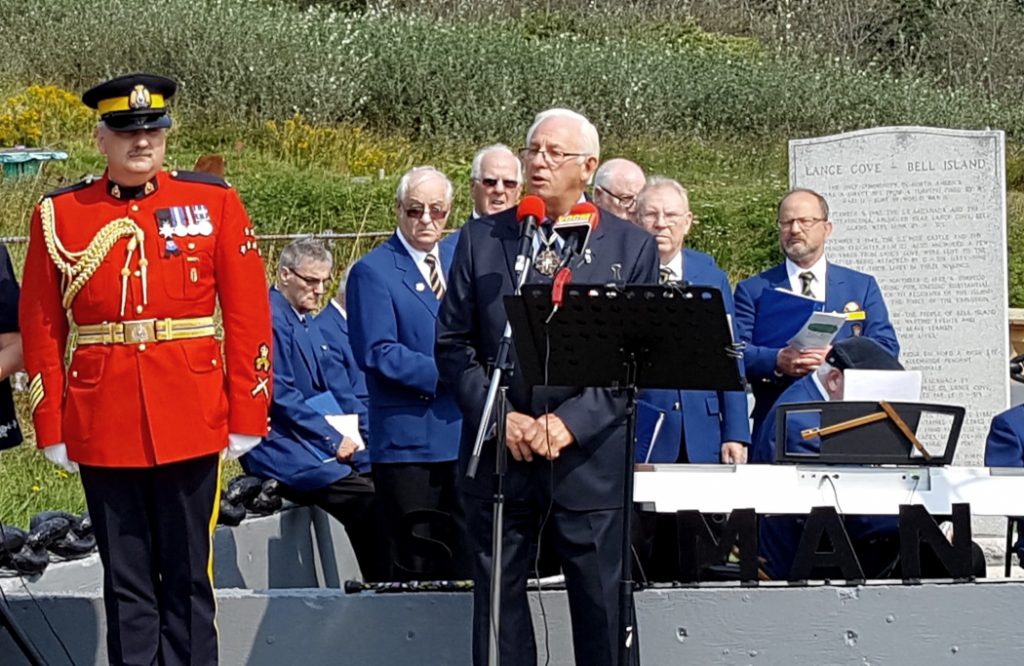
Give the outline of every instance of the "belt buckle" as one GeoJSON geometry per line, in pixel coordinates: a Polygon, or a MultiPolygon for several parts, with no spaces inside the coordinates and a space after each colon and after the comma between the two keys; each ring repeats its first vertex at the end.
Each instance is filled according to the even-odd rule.
{"type": "Polygon", "coordinates": [[[124,342],[127,344],[137,344],[156,341],[156,330],[155,319],[128,321],[123,322],[124,342]]]}

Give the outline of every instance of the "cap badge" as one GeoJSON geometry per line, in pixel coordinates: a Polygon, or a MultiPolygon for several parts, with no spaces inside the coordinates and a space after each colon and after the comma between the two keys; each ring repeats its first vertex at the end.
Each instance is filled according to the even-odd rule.
{"type": "Polygon", "coordinates": [[[131,109],[149,109],[151,106],[151,96],[149,90],[143,85],[140,84],[135,86],[129,96],[129,105],[131,109]]]}

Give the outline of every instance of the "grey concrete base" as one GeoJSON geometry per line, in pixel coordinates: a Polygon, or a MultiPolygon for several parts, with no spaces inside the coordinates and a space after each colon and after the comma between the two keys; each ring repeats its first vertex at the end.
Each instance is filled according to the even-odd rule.
{"type": "MultiPolygon", "coordinates": [[[[1014,664],[1024,659],[1018,615],[1024,603],[1024,583],[1009,582],[953,585],[780,588],[698,588],[640,592],[636,598],[643,665],[867,665],[1014,664]]],[[[469,663],[471,594],[345,594],[338,590],[293,589],[262,592],[223,590],[218,593],[222,664],[255,666],[380,665],[450,666],[469,663]]],[[[53,664],[69,663],[42,619],[41,608],[71,652],[75,664],[105,664],[101,602],[98,595],[44,596],[35,603],[23,595],[9,594],[14,614],[53,664]]],[[[543,594],[552,665],[572,665],[570,630],[564,592],[547,592],[543,594]]],[[[20,666],[7,637],[0,631],[0,664],[20,666]]],[[[539,663],[544,663],[544,631],[535,594],[531,595],[540,649],[539,663]]]]}
{"type": "MultiPolygon", "coordinates": [[[[918,586],[878,584],[856,587],[723,586],[644,591],[636,595],[643,665],[848,665],[852,666],[1022,663],[1019,616],[1024,605],[1024,580],[957,585],[930,584],[918,586]]],[[[240,529],[219,528],[215,537],[215,580],[218,590],[222,664],[229,665],[277,666],[356,665],[443,666],[469,664],[472,597],[469,593],[343,594],[341,584],[359,573],[343,529],[318,510],[295,507],[274,516],[247,520],[240,529]]],[[[106,663],[100,563],[96,558],[56,564],[35,580],[3,579],[0,583],[15,616],[52,665],[68,664],[61,641],[79,666],[106,663]]],[[[565,593],[530,594],[541,664],[550,645],[551,665],[572,665],[571,631],[565,593]]],[[[0,666],[22,665],[6,632],[0,627],[0,666]]],[[[992,561],[1001,556],[1001,545],[992,538],[985,548],[992,561]]]]}

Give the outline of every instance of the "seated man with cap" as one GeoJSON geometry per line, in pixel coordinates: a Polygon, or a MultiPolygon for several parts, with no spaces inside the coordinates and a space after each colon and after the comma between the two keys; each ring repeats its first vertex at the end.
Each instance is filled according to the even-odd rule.
{"type": "MultiPolygon", "coordinates": [[[[848,369],[881,370],[903,370],[902,365],[881,345],[867,337],[851,337],[836,343],[817,370],[799,379],[783,392],[766,416],[764,427],[756,434],[750,462],[772,463],[776,457],[776,420],[779,405],[793,403],[844,400],[844,372],[848,369]]],[[[844,521],[855,551],[868,578],[877,578],[890,573],[900,551],[896,516],[845,516],[844,521]]],[[[766,573],[774,579],[785,579],[789,573],[804,524],[804,519],[790,516],[764,517],[760,522],[759,548],[766,573]]],[[[786,442],[787,450],[815,451],[820,442],[816,440],[786,442]]]]}

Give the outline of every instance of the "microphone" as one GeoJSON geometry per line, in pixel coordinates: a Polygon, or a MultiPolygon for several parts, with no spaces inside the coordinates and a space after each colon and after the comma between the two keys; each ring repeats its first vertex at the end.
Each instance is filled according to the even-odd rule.
{"type": "Polygon", "coordinates": [[[597,228],[599,221],[599,212],[596,206],[588,201],[576,205],[565,215],[558,218],[553,225],[553,230],[564,242],[562,266],[567,266],[574,258],[583,254],[587,246],[592,230],[597,228]]]}
{"type": "MultiPolygon", "coordinates": [[[[543,200],[535,195],[528,195],[521,200],[517,207],[516,216],[517,220],[521,225],[520,242],[515,262],[515,271],[520,278],[525,277],[532,261],[533,249],[533,240],[538,226],[546,217],[546,206],[543,200]]],[[[517,282],[522,283],[522,278],[517,282]]]]}

